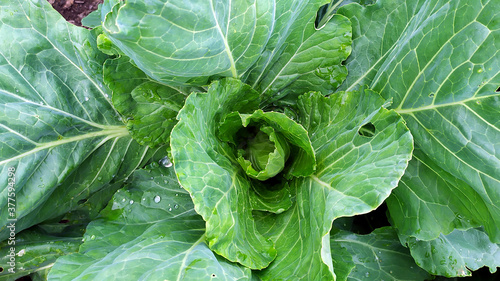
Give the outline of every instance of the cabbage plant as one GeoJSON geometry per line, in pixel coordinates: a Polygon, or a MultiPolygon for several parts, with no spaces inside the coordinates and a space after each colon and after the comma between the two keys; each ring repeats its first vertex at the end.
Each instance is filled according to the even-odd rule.
{"type": "Polygon", "coordinates": [[[69,24],[44,0],[0,0],[0,197],[0,280],[13,280],[28,275],[34,280],[425,280],[438,276],[463,277],[484,266],[493,273],[500,264],[500,124],[500,2],[497,0],[336,1],[304,0],[264,0],[234,1],[107,0],[83,21],[91,30],[69,24]]]}

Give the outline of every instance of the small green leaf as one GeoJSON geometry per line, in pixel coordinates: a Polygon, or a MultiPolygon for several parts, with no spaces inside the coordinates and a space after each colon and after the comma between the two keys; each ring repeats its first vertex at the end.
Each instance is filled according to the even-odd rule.
{"type": "Polygon", "coordinates": [[[160,145],[168,143],[171,131],[176,122],[177,113],[181,109],[189,90],[188,88],[174,87],[163,85],[153,80],[146,75],[131,62],[125,55],[119,58],[107,60],[104,66],[104,80],[113,92],[113,105],[122,115],[132,136],[138,143],[152,147],[156,147],[160,145]]]}

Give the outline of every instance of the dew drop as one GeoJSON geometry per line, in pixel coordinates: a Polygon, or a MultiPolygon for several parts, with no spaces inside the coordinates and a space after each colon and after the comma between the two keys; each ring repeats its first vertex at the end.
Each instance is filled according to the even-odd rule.
{"type": "Polygon", "coordinates": [[[370,275],[369,271],[368,273],[367,271],[365,274],[365,277],[369,277],[370,275]]]}
{"type": "Polygon", "coordinates": [[[109,95],[107,94],[104,95],[106,96],[104,97],[109,98],[109,95]]]}
{"type": "Polygon", "coordinates": [[[179,207],[178,203],[177,205],[176,203],[174,206],[175,209],[178,209],[179,207]]]}
{"type": "Polygon", "coordinates": [[[94,235],[93,235],[89,238],[92,240],[93,240],[97,237],[94,235]]]}
{"type": "Polygon", "coordinates": [[[176,196],[178,196],[177,192],[175,195],[176,196]]]}
{"type": "Polygon", "coordinates": [[[172,211],[172,208],[167,209],[170,211],[172,211]]]}
{"type": "Polygon", "coordinates": [[[23,250],[21,250],[16,254],[20,257],[23,256],[25,253],[25,249],[21,249],[23,250]]]}
{"type": "Polygon", "coordinates": [[[132,205],[134,203],[133,199],[132,201],[131,199],[129,203],[132,205]]]}
{"type": "Polygon", "coordinates": [[[84,100],[85,98],[85,101],[89,101],[89,97],[85,96],[84,100]]]}
{"type": "Polygon", "coordinates": [[[157,196],[154,197],[154,201],[155,203],[159,203],[161,201],[161,197],[157,195],[157,196]]]}
{"type": "Polygon", "coordinates": [[[167,168],[172,166],[172,163],[168,157],[169,156],[167,156],[163,157],[160,161],[159,159],[159,162],[162,166],[167,167],[167,168]]]}
{"type": "Polygon", "coordinates": [[[125,202],[127,200],[124,198],[123,197],[122,202],[125,202]]]}

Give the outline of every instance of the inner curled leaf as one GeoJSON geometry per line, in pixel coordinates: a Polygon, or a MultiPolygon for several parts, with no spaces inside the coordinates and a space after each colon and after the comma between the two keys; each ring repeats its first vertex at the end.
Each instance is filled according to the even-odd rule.
{"type": "Polygon", "coordinates": [[[250,177],[260,180],[266,180],[275,176],[284,169],[285,165],[290,153],[290,148],[285,138],[271,127],[266,126],[261,128],[252,138],[248,139],[248,143],[243,144],[243,148],[238,150],[238,157],[237,161],[250,177]]]}
{"type": "Polygon", "coordinates": [[[228,114],[220,126],[219,131],[219,138],[223,141],[231,143],[238,147],[236,159],[247,175],[252,178],[263,181],[276,176],[283,171],[286,178],[301,176],[307,176],[313,173],[315,168],[315,159],[311,144],[306,130],[300,125],[283,114],[276,112],[264,112],[260,109],[251,114],[242,114],[235,112],[228,114]]]}

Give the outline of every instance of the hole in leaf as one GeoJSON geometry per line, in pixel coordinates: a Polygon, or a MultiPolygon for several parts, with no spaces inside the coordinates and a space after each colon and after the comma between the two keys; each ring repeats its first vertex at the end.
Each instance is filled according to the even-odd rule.
{"type": "Polygon", "coordinates": [[[328,8],[329,4],[326,4],[322,6],[318,9],[316,16],[315,23],[315,28],[318,29],[322,27],[323,26],[319,26],[320,23],[322,19],[326,16],[327,16],[328,12],[328,8]]]}
{"type": "Polygon", "coordinates": [[[86,203],[87,201],[87,199],[82,199],[78,201],[77,204],[81,205],[82,204],[86,203]]]}
{"type": "Polygon", "coordinates": [[[376,130],[374,125],[370,122],[362,126],[361,127],[358,131],[358,134],[362,136],[369,137],[371,138],[372,137],[375,135],[375,130],[376,130]]]}
{"type": "Polygon", "coordinates": [[[212,274],[211,277],[214,278],[216,277],[216,274],[212,274]]]}
{"type": "Polygon", "coordinates": [[[327,4],[326,4],[320,7],[317,12],[315,22],[315,28],[318,30],[324,27],[332,17],[333,17],[337,10],[339,6],[345,0],[334,0],[327,4]]]}
{"type": "Polygon", "coordinates": [[[500,92],[500,87],[498,87],[496,91],[496,92],[500,92]]]}
{"type": "Polygon", "coordinates": [[[435,97],[434,96],[434,93],[430,93],[429,96],[431,98],[435,97]]]}
{"type": "Polygon", "coordinates": [[[345,66],[346,64],[346,60],[345,60],[341,62],[341,65],[345,66]]]}
{"type": "Polygon", "coordinates": [[[3,272],[4,268],[3,270],[3,267],[0,267],[0,273],[3,272]]]}
{"type": "Polygon", "coordinates": [[[60,224],[64,224],[69,223],[69,220],[65,219],[63,219],[59,221],[60,224]]]}

